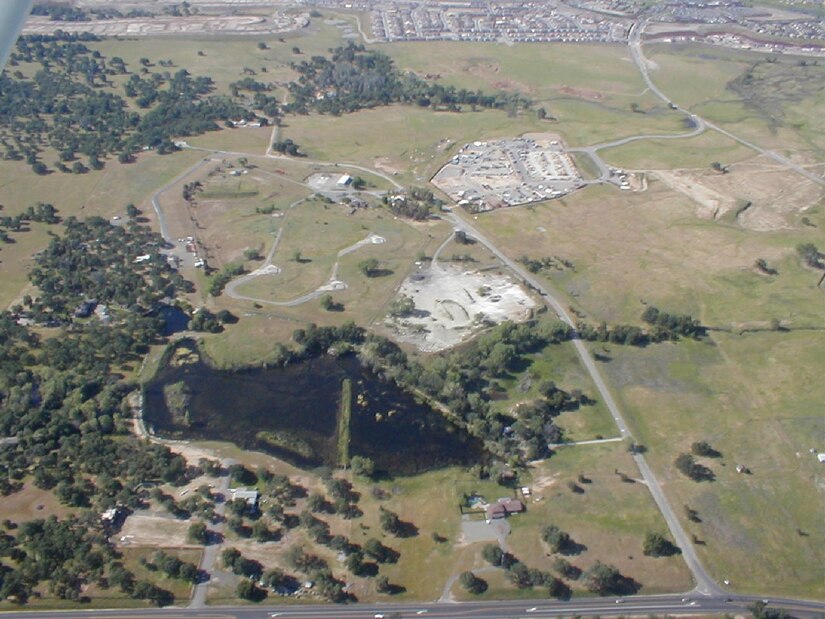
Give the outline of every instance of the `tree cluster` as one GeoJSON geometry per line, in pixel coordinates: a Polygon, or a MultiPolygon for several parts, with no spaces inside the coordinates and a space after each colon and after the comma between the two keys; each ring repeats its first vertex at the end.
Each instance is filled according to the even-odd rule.
{"type": "Polygon", "coordinates": [[[678,554],[682,551],[663,535],[659,533],[647,533],[643,543],[643,554],[647,556],[658,557],[664,557],[678,554]]]}
{"type": "Polygon", "coordinates": [[[797,245],[797,253],[804,264],[812,268],[819,269],[825,269],[825,264],[823,264],[822,260],[824,256],[813,243],[809,243],[797,245]]]}
{"type": "Polygon", "coordinates": [[[458,112],[462,107],[506,109],[512,111],[529,107],[530,102],[517,94],[503,93],[488,95],[481,92],[429,83],[412,74],[399,71],[390,57],[377,51],[367,51],[364,46],[350,42],[331,51],[331,57],[317,55],[290,66],[299,74],[298,80],[287,85],[293,100],[286,106],[286,111],[302,114],[312,111],[336,115],[396,103],[410,104],[458,112]]]}
{"type": "Polygon", "coordinates": [[[680,472],[694,481],[713,481],[716,477],[711,469],[699,463],[689,454],[683,453],[678,456],[674,463],[676,467],[680,472]]]}
{"type": "Polygon", "coordinates": [[[488,544],[482,548],[482,556],[490,565],[504,569],[508,580],[520,589],[528,589],[538,587],[546,587],[550,596],[566,600],[572,594],[569,586],[559,578],[554,577],[551,573],[528,567],[511,554],[503,551],[498,545],[488,544]]]}
{"type": "Polygon", "coordinates": [[[155,308],[159,301],[165,297],[174,298],[179,290],[187,290],[188,286],[160,252],[163,240],[149,228],[132,222],[117,227],[99,216],[83,220],[70,217],[65,222],[64,236],[53,236],[48,246],[36,256],[30,278],[40,293],[36,299],[25,299],[21,313],[37,322],[70,323],[78,305],[93,299],[97,303],[127,310],[131,314],[142,314],[155,308]],[[149,259],[137,260],[141,255],[149,255],[149,259]]]}
{"type": "Polygon", "coordinates": [[[55,169],[67,173],[82,173],[103,167],[106,156],[116,156],[123,164],[132,161],[134,153],[152,147],[161,153],[173,152],[175,138],[199,134],[219,128],[218,122],[236,118],[254,118],[254,113],[229,97],[213,94],[214,86],[209,77],[193,77],[186,71],[149,73],[149,59],[144,59],[141,75],[131,74],[124,86],[125,99],[114,92],[112,76],[129,73],[128,67],[121,57],[107,58],[86,46],[85,42],[99,40],[92,35],[75,35],[59,32],[54,35],[29,35],[20,37],[9,62],[12,67],[26,64],[39,66],[29,79],[19,70],[0,76],[0,146],[6,159],[25,159],[37,174],[46,174],[50,169],[40,159],[45,147],[50,147],[58,153],[55,169]],[[128,99],[132,100],[144,113],[129,110],[128,99]],[[86,165],[77,158],[80,154],[86,157],[86,165]]]}
{"type": "Polygon", "coordinates": [[[625,345],[644,346],[653,342],[674,341],[682,337],[689,337],[695,339],[701,339],[706,333],[706,328],[695,319],[688,315],[679,315],[662,312],[653,306],[648,306],[640,317],[650,327],[646,330],[634,325],[616,325],[609,328],[606,323],[602,323],[596,327],[583,323],[577,325],[577,333],[582,339],[590,341],[608,342],[625,345]]]}
{"type": "Polygon", "coordinates": [[[433,209],[439,208],[443,203],[428,189],[417,187],[412,187],[403,192],[385,195],[382,199],[383,202],[394,215],[405,217],[418,221],[422,221],[429,218],[433,209]]]}

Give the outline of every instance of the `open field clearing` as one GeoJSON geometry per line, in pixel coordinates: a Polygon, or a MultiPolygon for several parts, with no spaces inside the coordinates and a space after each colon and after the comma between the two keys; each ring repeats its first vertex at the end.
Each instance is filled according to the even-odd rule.
{"type": "Polygon", "coordinates": [[[675,101],[740,136],[753,141],[761,146],[778,150],[809,150],[816,160],[822,161],[825,157],[822,118],[812,110],[820,109],[824,101],[825,69],[812,63],[802,66],[797,59],[779,57],[775,62],[766,62],[764,57],[745,52],[710,48],[706,46],[651,46],[649,56],[660,68],[650,75],[655,83],[675,101]]]}
{"type": "Polygon", "coordinates": [[[260,155],[264,155],[270,145],[274,127],[266,126],[263,127],[237,128],[233,129],[225,128],[218,131],[209,132],[202,135],[186,138],[186,142],[194,147],[234,152],[234,151],[260,155]]]}
{"type": "Polygon", "coordinates": [[[706,131],[700,135],[690,138],[674,140],[644,140],[609,149],[600,150],[599,154],[608,164],[627,169],[656,170],[670,170],[674,168],[700,168],[709,167],[712,162],[717,161],[725,165],[746,160],[753,157],[755,153],[750,149],[716,132],[706,131]]]}
{"type": "Polygon", "coordinates": [[[375,280],[388,279],[396,283],[412,262],[420,246],[419,234],[416,228],[391,218],[386,211],[369,209],[349,215],[349,206],[337,204],[328,204],[318,201],[306,201],[295,207],[284,217],[282,238],[275,252],[272,263],[280,268],[280,272],[260,276],[238,287],[237,293],[265,301],[288,302],[313,291],[333,280],[358,287],[359,281],[367,277],[358,271],[358,264],[370,257],[380,261],[382,272],[378,277],[368,278],[375,280]],[[384,241],[377,244],[369,243],[343,255],[338,255],[371,235],[377,236],[384,241]]]}
{"type": "Polygon", "coordinates": [[[416,43],[397,43],[380,47],[383,51],[393,57],[399,66],[423,73],[437,74],[444,83],[466,88],[487,88],[518,91],[535,100],[542,101],[565,93],[593,99],[606,99],[612,97],[626,101],[625,107],[645,90],[642,80],[630,61],[630,55],[625,46],[592,45],[518,44],[511,46],[466,42],[459,43],[440,41],[423,45],[416,43]]]}
{"type": "Polygon", "coordinates": [[[62,505],[52,491],[37,488],[32,481],[26,481],[22,490],[4,498],[3,516],[14,522],[20,522],[44,517],[53,513],[59,517],[66,517],[78,510],[62,505]]]}
{"type": "MultiPolygon", "coordinates": [[[[805,226],[798,230],[759,236],[726,223],[703,220],[696,217],[697,205],[685,195],[674,193],[661,182],[651,181],[647,192],[625,193],[609,187],[593,188],[553,202],[522,209],[503,209],[479,217],[477,221],[508,254],[518,257],[529,247],[531,258],[557,254],[573,262],[576,269],[552,273],[551,279],[592,321],[636,321],[644,308],[643,302],[699,316],[709,326],[727,327],[752,320],[788,319],[788,326],[818,326],[816,273],[800,267],[794,247],[801,242],[817,242],[817,228],[805,226]],[[776,266],[779,276],[762,276],[752,268],[759,257],[776,266]]],[[[808,211],[811,220],[818,221],[819,206],[808,211]]]]}
{"type": "Polygon", "coordinates": [[[168,514],[159,515],[150,513],[139,512],[129,516],[114,540],[117,546],[122,548],[143,547],[183,547],[187,545],[186,538],[186,533],[191,522],[187,520],[179,520],[168,514]]]}
{"type": "Polygon", "coordinates": [[[273,354],[273,343],[289,341],[293,331],[310,323],[340,325],[349,320],[365,326],[383,318],[399,284],[420,253],[431,256],[449,230],[444,223],[410,226],[405,235],[412,234],[413,243],[404,247],[401,256],[394,255],[390,258],[380,245],[349,254],[340,262],[338,275],[347,283],[347,290],[331,293],[333,300],[344,304],[344,310],[331,312],[323,309],[318,298],[294,307],[264,305],[230,299],[225,294],[209,302],[217,309],[228,308],[242,317],[238,324],[229,326],[223,334],[202,334],[203,347],[212,361],[220,367],[227,367],[265,362],[273,354]],[[383,264],[397,268],[392,275],[372,278],[365,277],[358,268],[358,262],[373,256],[383,264]]]}
{"type": "Polygon", "coordinates": [[[821,578],[808,567],[816,563],[813,551],[822,545],[815,523],[822,501],[821,473],[807,442],[822,431],[815,411],[824,394],[811,372],[822,365],[821,290],[817,289],[818,273],[801,266],[795,250],[797,243],[818,241],[821,205],[807,211],[813,227],[795,221],[795,230],[756,234],[724,222],[699,221],[692,201],[653,180],[647,193],[623,194],[602,187],[530,209],[507,209],[479,217],[477,222],[495,242],[516,256],[527,246],[538,255],[559,254],[572,261],[576,269],[549,275],[550,279],[590,321],[637,323],[645,304],[698,317],[706,325],[717,328],[706,341],[657,344],[641,349],[612,345],[599,347],[604,371],[615,387],[637,438],[650,449],[650,459],[674,507],[689,532],[705,543],[697,547],[717,581],[728,578],[736,590],[785,593],[817,598],[823,595],[821,578]],[[719,481],[698,484],[683,477],[673,467],[673,459],[697,440],[708,440],[725,457],[707,461],[719,481]],[[761,257],[779,273],[770,277],[757,271],[753,265],[761,257]],[[700,512],[701,523],[690,523],[682,510],[684,503],[700,512]],[[737,463],[752,469],[752,476],[735,473],[737,463]],[[790,331],[770,331],[773,318],[790,331]],[[770,555],[769,566],[760,559],[770,555]]]}
{"type": "Polygon", "coordinates": [[[746,336],[715,334],[711,344],[683,343],[658,350],[613,349],[614,359],[603,367],[618,388],[619,395],[638,430],[638,438],[650,447],[650,463],[656,467],[671,501],[688,531],[702,541],[696,548],[716,579],[729,579],[736,591],[765,593],[772,592],[821,599],[824,592],[821,574],[811,568],[825,539],[820,525],[824,489],[821,466],[809,449],[822,449],[820,440],[825,430],[819,404],[825,394],[814,375],[823,362],[822,348],[825,338],[821,333],[763,333],[746,336]],[[699,483],[685,479],[673,466],[673,459],[697,440],[707,440],[723,455],[720,459],[701,459],[716,474],[716,481],[699,483]],[[680,506],[687,505],[698,512],[699,523],[688,522],[680,506]],[[739,475],[734,468],[741,463],[753,472],[739,475]],[[770,557],[768,564],[758,558],[770,557]]]}

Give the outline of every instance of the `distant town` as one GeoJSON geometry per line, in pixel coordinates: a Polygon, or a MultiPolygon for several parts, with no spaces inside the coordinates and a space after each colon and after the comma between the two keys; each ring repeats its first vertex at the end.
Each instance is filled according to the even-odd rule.
{"type": "Polygon", "coordinates": [[[385,1],[381,0],[309,0],[301,3],[307,6],[346,9],[370,13],[372,36],[377,42],[434,40],[520,42],[616,43],[626,41],[633,21],[644,19],[650,23],[645,35],[647,39],[669,41],[693,41],[765,52],[821,55],[825,46],[825,22],[821,13],[822,3],[796,3],[793,10],[749,6],[737,0],[687,3],[663,2],[649,8],[634,0],[612,0],[557,2],[527,2],[470,0],[441,2],[434,4],[412,0],[385,1]]]}

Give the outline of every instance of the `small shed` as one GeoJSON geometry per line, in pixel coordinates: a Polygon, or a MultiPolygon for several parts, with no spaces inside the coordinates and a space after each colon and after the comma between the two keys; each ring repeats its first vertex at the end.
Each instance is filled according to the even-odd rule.
{"type": "Polygon", "coordinates": [[[233,500],[239,499],[244,500],[251,511],[255,511],[258,506],[259,492],[255,489],[232,489],[232,496],[233,500]]]}

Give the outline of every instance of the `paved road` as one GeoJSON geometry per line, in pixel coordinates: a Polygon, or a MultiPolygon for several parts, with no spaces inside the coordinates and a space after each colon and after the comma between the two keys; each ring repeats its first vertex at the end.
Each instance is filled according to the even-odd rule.
{"type": "Polygon", "coordinates": [[[209,158],[207,158],[198,162],[180,174],[156,191],[152,196],[151,201],[158,218],[159,228],[161,235],[167,242],[175,244],[176,240],[170,236],[162,208],[159,202],[160,195],[167,191],[181,180],[194,172],[211,161],[209,158]]]}
{"type": "Polygon", "coordinates": [[[651,134],[631,136],[608,142],[601,143],[589,146],[565,149],[570,153],[583,153],[589,156],[597,166],[600,174],[599,178],[584,181],[585,186],[607,182],[611,175],[609,168],[602,158],[598,155],[598,151],[620,146],[637,141],[644,140],[681,139],[694,137],[704,132],[707,128],[706,121],[693,114],[688,115],[695,126],[692,130],[684,133],[676,134],[651,134]]]}
{"type": "MultiPolygon", "coordinates": [[[[659,615],[740,614],[746,611],[747,605],[759,599],[758,597],[737,596],[705,598],[676,595],[661,596],[638,596],[623,598],[620,604],[615,603],[616,598],[594,598],[557,601],[538,600],[469,602],[465,603],[319,605],[210,607],[205,609],[152,609],[73,611],[14,611],[2,613],[3,619],[55,619],[77,617],[116,619],[268,619],[275,617],[302,619],[374,619],[378,614],[390,619],[424,616],[430,619],[528,619],[535,617],[645,615],[659,615]]],[[[770,605],[789,610],[794,616],[806,619],[822,619],[825,615],[825,603],[801,600],[771,599],[770,605]]]]}
{"type": "MultiPolygon", "coordinates": [[[[696,585],[696,591],[704,595],[723,595],[723,591],[714,581],[703,567],[687,534],[682,527],[666,499],[658,481],[647,464],[643,455],[637,453],[634,457],[642,476],[663,516],[676,543],[682,550],[682,555],[693,575],[696,585]]],[[[539,291],[545,301],[563,321],[575,329],[575,324],[571,317],[555,296],[551,289],[502,252],[473,226],[455,209],[447,216],[454,224],[486,247],[524,281],[539,291]]],[[[573,344],[581,360],[591,377],[603,401],[607,407],[622,437],[630,439],[632,435],[622,414],[585,344],[580,339],[574,338],[573,344]]]]}
{"type": "Polygon", "coordinates": [[[759,153],[773,160],[816,183],[825,187],[825,178],[808,170],[776,152],[765,149],[726,130],[711,122],[704,119],[675,103],[660,90],[652,81],[649,75],[649,64],[642,51],[641,36],[647,21],[634,22],[630,30],[628,41],[632,57],[647,85],[654,94],[677,110],[687,115],[703,126],[714,130],[759,153]]]}
{"type": "MultiPolygon", "coordinates": [[[[203,571],[211,575],[222,546],[224,522],[227,501],[230,500],[229,491],[230,475],[227,473],[220,478],[219,486],[214,491],[223,495],[224,501],[216,503],[215,512],[217,516],[216,523],[207,524],[211,537],[218,542],[205,546],[199,568],[203,571]]],[[[206,606],[209,581],[196,584],[190,603],[190,608],[199,609],[206,606]]],[[[231,459],[224,459],[220,465],[226,470],[236,462],[231,459]]]]}

